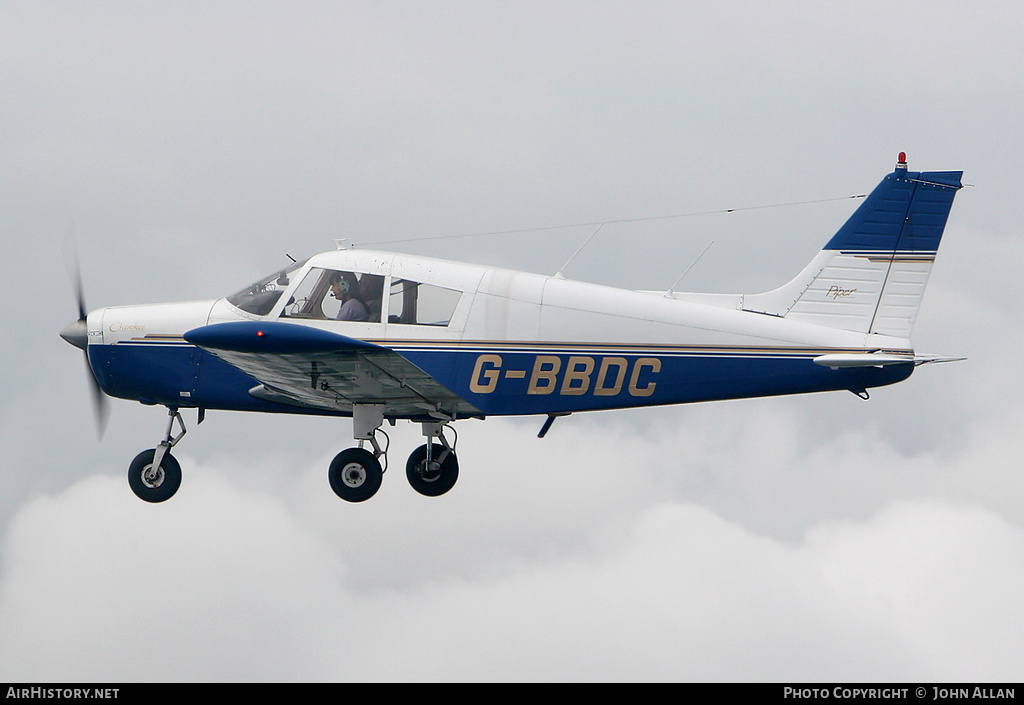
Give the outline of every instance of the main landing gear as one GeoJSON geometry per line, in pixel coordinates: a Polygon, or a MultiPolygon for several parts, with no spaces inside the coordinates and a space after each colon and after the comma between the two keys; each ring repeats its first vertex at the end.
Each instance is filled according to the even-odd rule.
{"type": "MultiPolygon", "coordinates": [[[[375,436],[383,422],[384,404],[358,404],[353,406],[353,436],[361,445],[343,451],[334,458],[330,466],[328,476],[333,491],[341,498],[350,502],[362,502],[373,496],[380,487],[385,469],[387,447],[382,450],[375,436]],[[373,452],[363,447],[367,442],[372,446],[373,452]],[[385,458],[385,466],[381,465],[380,458],[385,458]]],[[[416,491],[427,496],[439,496],[450,490],[458,479],[458,463],[454,448],[442,434],[448,422],[422,422],[422,431],[428,442],[412,452],[406,466],[407,479],[416,491]]]]}
{"type": "Polygon", "coordinates": [[[453,446],[449,445],[443,434],[445,423],[423,423],[423,434],[429,441],[415,450],[409,456],[406,467],[407,480],[417,492],[426,496],[439,496],[450,490],[458,480],[458,462],[453,446]],[[433,442],[434,438],[439,439],[439,443],[433,442]]]}

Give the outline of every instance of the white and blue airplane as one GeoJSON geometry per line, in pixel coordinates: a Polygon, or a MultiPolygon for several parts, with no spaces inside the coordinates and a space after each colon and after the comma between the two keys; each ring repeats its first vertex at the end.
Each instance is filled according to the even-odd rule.
{"type": "Polygon", "coordinates": [[[633,291],[500,268],[370,250],[340,249],[312,256],[220,300],[109,307],[86,313],[78,284],[79,318],[60,333],[66,341],[84,350],[100,407],[104,394],[169,409],[163,441],[135,457],[129,468],[129,486],[143,501],[167,501],[180,486],[181,469],[169,451],[186,434],[181,409],[197,408],[199,423],[210,409],[352,417],[356,446],[340,452],[330,464],[329,483],[339,497],[353,503],[370,499],[381,485],[387,457],[378,440],[383,423],[404,419],[420,423],[426,442],[409,455],[406,478],[419,493],[437,497],[454,487],[459,471],[455,448],[444,434],[456,420],[494,416],[545,415],[541,438],[557,417],[578,412],[849,389],[867,399],[868,389],[908,379],[917,365],[953,359],[916,354],[909,339],[962,172],[910,172],[902,152],[897,164],[808,265],[787,284],[765,293],[739,295],[633,291]]]}

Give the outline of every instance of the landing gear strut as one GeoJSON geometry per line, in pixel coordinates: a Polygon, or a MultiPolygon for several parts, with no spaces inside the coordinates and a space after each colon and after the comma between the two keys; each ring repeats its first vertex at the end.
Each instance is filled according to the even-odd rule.
{"type": "Polygon", "coordinates": [[[181,471],[179,463],[169,452],[170,448],[177,444],[185,434],[186,430],[180,414],[176,408],[168,408],[169,418],[164,440],[155,448],[141,452],[131,462],[128,473],[128,482],[133,492],[142,500],[153,503],[163,502],[171,498],[179,488],[181,481],[181,471]],[[175,421],[179,424],[180,431],[175,437],[171,435],[175,421]]]}

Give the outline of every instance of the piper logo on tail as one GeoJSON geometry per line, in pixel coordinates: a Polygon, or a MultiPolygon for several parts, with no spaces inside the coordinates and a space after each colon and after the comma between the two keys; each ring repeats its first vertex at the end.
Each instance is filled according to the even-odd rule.
{"type": "Polygon", "coordinates": [[[851,296],[859,290],[857,288],[845,289],[832,284],[826,294],[826,298],[838,299],[838,298],[851,296]]]}

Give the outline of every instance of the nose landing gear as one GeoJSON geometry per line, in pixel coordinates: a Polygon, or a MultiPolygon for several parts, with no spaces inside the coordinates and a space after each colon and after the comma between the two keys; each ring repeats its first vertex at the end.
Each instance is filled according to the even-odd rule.
{"type": "Polygon", "coordinates": [[[179,463],[169,452],[170,448],[177,444],[185,434],[186,430],[180,414],[176,408],[168,408],[169,418],[164,440],[156,448],[143,451],[134,458],[129,467],[128,480],[130,488],[142,500],[153,503],[163,502],[171,498],[179,488],[181,481],[181,471],[179,463]],[[175,437],[171,435],[176,420],[181,430],[175,437]]]}

